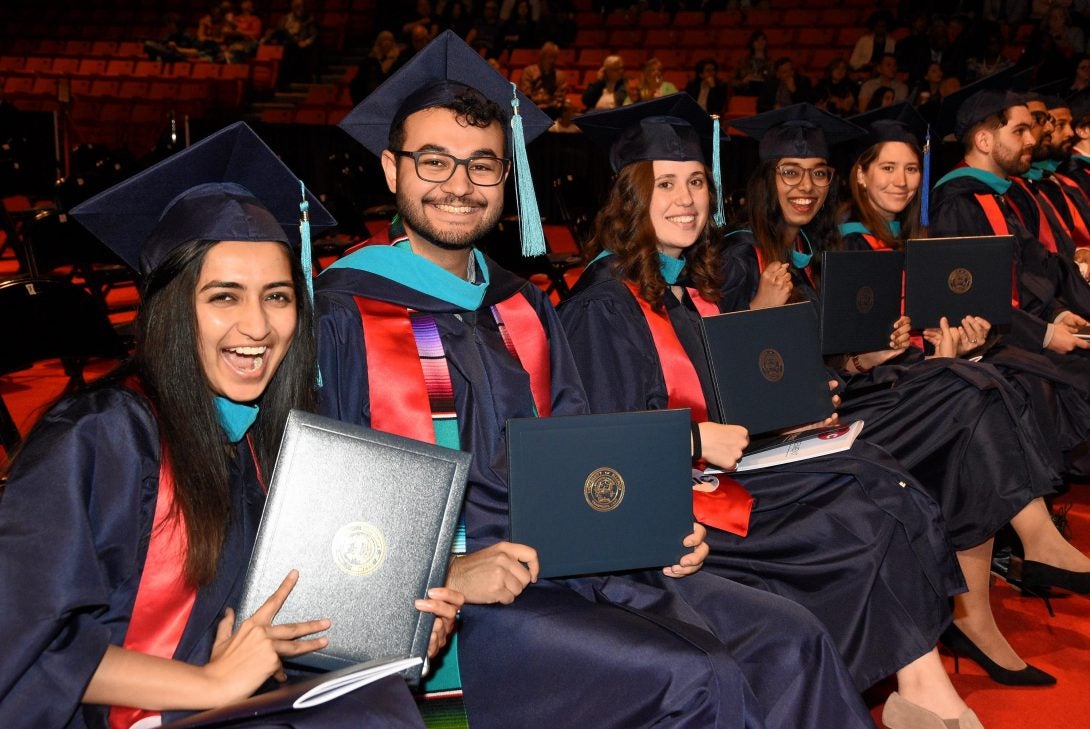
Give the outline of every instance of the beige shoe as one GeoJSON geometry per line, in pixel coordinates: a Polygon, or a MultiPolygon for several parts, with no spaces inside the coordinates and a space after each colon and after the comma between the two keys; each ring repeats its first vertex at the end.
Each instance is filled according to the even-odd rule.
{"type": "Polygon", "coordinates": [[[922,707],[903,699],[897,692],[893,692],[887,700],[884,706],[882,716],[882,722],[885,729],[985,729],[974,712],[968,709],[958,718],[944,720],[936,714],[922,707]]]}

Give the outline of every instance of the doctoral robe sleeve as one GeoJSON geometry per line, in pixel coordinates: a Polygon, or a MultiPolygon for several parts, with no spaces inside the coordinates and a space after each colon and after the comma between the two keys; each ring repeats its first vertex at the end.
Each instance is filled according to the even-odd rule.
{"type": "Polygon", "coordinates": [[[158,484],[159,444],[155,420],[139,396],[120,389],[101,389],[66,400],[46,414],[17,457],[0,501],[0,653],[0,726],[57,727],[84,723],[76,718],[83,693],[109,645],[123,642],[147,546],[158,484]]]}
{"type": "Polygon", "coordinates": [[[760,278],[759,264],[754,250],[752,237],[746,233],[738,233],[728,237],[728,245],[723,252],[722,261],[722,269],[723,281],[719,306],[721,311],[728,312],[748,310],[751,302],[757,294],[760,278]]]}

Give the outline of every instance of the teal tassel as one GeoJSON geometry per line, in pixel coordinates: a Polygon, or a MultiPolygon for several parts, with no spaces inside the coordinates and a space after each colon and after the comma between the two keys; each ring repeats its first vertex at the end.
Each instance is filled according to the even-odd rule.
{"type": "Polygon", "coordinates": [[[922,190],[921,194],[920,225],[924,228],[929,227],[929,202],[930,184],[931,142],[930,127],[928,124],[923,151],[923,165],[921,185],[922,190]]]}
{"type": "MultiPolygon", "coordinates": [[[[301,264],[311,311],[314,307],[313,272],[312,246],[309,216],[309,203],[306,196],[305,184],[300,180],[301,193],[299,230],[301,241],[301,264]]],[[[323,385],[320,369],[316,369],[316,387],[320,389],[323,385]]]]}
{"type": "Polygon", "coordinates": [[[721,134],[720,119],[718,115],[712,115],[713,124],[712,141],[712,172],[713,182],[716,192],[716,210],[713,217],[715,224],[721,228],[726,226],[721,168],[720,136],[721,134]]]}
{"type": "Polygon", "coordinates": [[[512,142],[517,200],[523,256],[530,257],[546,255],[545,240],[525,146],[525,137],[520,113],[516,84],[512,83],[513,97],[511,102],[513,109],[511,120],[512,142]]]}

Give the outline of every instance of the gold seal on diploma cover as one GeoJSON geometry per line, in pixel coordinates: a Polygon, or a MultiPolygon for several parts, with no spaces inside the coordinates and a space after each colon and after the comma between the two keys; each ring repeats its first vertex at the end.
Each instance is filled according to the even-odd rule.
{"type": "Polygon", "coordinates": [[[856,300],[856,306],[859,313],[866,314],[872,310],[875,302],[874,292],[872,288],[868,286],[863,286],[857,291],[856,300]]]}
{"type": "Polygon", "coordinates": [[[352,576],[368,576],[377,571],[383,563],[388,550],[385,538],[381,531],[372,524],[364,522],[350,522],[339,529],[334,536],[331,547],[334,562],[341,571],[352,576]]]}
{"type": "Polygon", "coordinates": [[[622,475],[612,468],[604,467],[596,469],[589,474],[584,483],[584,496],[586,501],[591,508],[600,512],[608,512],[617,508],[623,500],[625,492],[625,484],[622,475]]]}
{"type": "Polygon", "coordinates": [[[950,290],[957,294],[962,294],[967,292],[972,286],[973,280],[972,273],[967,269],[958,267],[949,274],[947,283],[950,290]]]}
{"type": "Polygon", "coordinates": [[[778,351],[772,348],[768,348],[761,351],[759,355],[758,366],[763,377],[770,382],[777,382],[781,380],[784,374],[784,362],[782,357],[778,351]]]}

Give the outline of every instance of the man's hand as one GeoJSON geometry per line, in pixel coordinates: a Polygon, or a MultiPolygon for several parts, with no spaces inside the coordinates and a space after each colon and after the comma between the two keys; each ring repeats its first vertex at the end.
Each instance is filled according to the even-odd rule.
{"type": "Polygon", "coordinates": [[[483,549],[452,560],[445,586],[463,594],[467,604],[490,604],[494,603],[509,604],[532,582],[536,582],[539,571],[539,565],[536,550],[529,546],[508,542],[500,542],[483,549]]]}
{"type": "Polygon", "coordinates": [[[664,568],[663,573],[670,577],[682,577],[697,572],[701,567],[709,552],[709,548],[705,541],[707,531],[701,523],[694,523],[693,533],[687,536],[682,543],[684,547],[691,547],[693,551],[682,556],[678,564],[664,568]]]}
{"type": "Polygon", "coordinates": [[[1086,349],[1090,348],[1090,343],[1076,336],[1066,325],[1056,323],[1053,327],[1053,334],[1046,348],[1051,351],[1062,354],[1067,354],[1072,352],[1077,349],[1086,349]]]}

